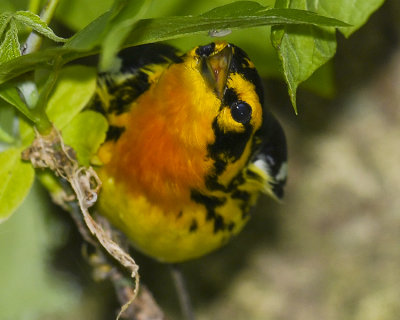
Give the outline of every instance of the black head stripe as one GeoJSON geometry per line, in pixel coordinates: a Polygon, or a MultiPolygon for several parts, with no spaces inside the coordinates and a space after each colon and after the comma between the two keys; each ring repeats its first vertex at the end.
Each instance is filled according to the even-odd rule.
{"type": "Polygon", "coordinates": [[[224,159],[227,161],[233,162],[237,161],[241,157],[250,138],[252,131],[252,127],[250,124],[244,125],[245,130],[243,132],[229,131],[225,132],[224,130],[219,127],[217,117],[213,122],[212,126],[215,137],[215,141],[208,146],[208,150],[209,154],[212,159],[224,159]]]}
{"type": "Polygon", "coordinates": [[[238,95],[234,88],[227,88],[225,91],[223,98],[223,103],[222,107],[227,106],[231,106],[231,105],[239,100],[238,95]]]}
{"type": "Polygon", "coordinates": [[[247,80],[254,85],[257,94],[259,98],[260,104],[263,105],[264,100],[263,93],[263,89],[262,82],[260,78],[256,69],[249,66],[249,59],[246,53],[241,49],[231,44],[234,49],[230,67],[230,72],[237,73],[243,76],[247,80]]]}

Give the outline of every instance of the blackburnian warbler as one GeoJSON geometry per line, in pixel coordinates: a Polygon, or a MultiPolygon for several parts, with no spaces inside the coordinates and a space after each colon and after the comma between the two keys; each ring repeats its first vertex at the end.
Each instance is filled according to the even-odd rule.
{"type": "Polygon", "coordinates": [[[259,194],[263,192],[281,199],[286,178],[286,143],[282,128],[272,115],[264,108],[262,84],[254,65],[243,50],[233,45],[223,41],[197,47],[185,54],[180,54],[172,47],[160,44],[154,44],[135,47],[121,52],[116,70],[99,75],[97,94],[92,106],[107,116],[110,124],[106,142],[101,146],[98,155],[103,164],[98,170],[103,185],[97,209],[117,227],[125,233],[135,247],[146,254],[163,262],[179,262],[201,256],[225,244],[234,235],[240,231],[248,220],[250,207],[255,204],[259,194]]]}

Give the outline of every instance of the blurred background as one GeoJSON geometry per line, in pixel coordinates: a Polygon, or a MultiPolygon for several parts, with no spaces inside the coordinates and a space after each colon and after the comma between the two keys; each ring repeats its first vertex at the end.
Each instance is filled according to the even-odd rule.
{"type": "MultiPolygon", "coordinates": [[[[336,58],[298,91],[299,116],[294,115],[284,83],[279,77],[279,63],[269,43],[267,28],[235,32],[226,38],[248,52],[265,79],[266,103],[278,117],[287,134],[289,154],[289,178],[284,202],[279,204],[268,198],[261,198],[247,227],[226,247],[208,256],[182,265],[198,319],[282,319],[299,320],[328,319],[396,320],[400,313],[400,122],[400,1],[387,0],[362,28],[348,39],[338,34],[338,48],[336,58]]],[[[112,286],[106,282],[97,283],[91,278],[90,269],[81,254],[82,240],[68,214],[50,203],[49,196],[37,183],[24,204],[9,220],[0,225],[0,320],[66,319],[113,320],[118,307],[112,286]]],[[[133,252],[141,271],[141,279],[150,289],[170,319],[179,319],[179,307],[167,267],[133,252]]],[[[95,8],[91,1],[62,1],[55,25],[58,34],[72,34],[108,8],[112,1],[99,1],[95,8]]],[[[155,1],[151,11],[154,16],[200,13],[227,1],[155,1]]],[[[207,43],[211,39],[204,37],[193,37],[173,42],[184,51],[200,43],[207,43]]],[[[23,0],[0,4],[1,10],[25,5],[23,0]]]]}

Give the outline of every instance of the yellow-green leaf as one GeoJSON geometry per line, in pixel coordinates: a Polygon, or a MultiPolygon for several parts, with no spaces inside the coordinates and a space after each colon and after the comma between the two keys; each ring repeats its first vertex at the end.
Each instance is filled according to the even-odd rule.
{"type": "Polygon", "coordinates": [[[8,218],[19,206],[27,195],[32,185],[34,176],[34,170],[30,163],[24,162],[21,159],[21,153],[22,149],[18,148],[12,148],[0,153],[0,222],[1,222],[8,218]]]}
{"type": "Polygon", "coordinates": [[[91,159],[105,139],[108,126],[107,120],[100,113],[92,111],[84,111],[75,117],[68,126],[64,129],[62,133],[65,143],[70,146],[76,151],[79,163],[88,167],[91,159]]]}
{"type": "Polygon", "coordinates": [[[57,42],[64,42],[67,40],[65,39],[57,36],[38,15],[28,11],[17,11],[13,16],[13,18],[21,23],[22,23],[36,31],[38,33],[45,36],[50,39],[57,42]]]}
{"type": "Polygon", "coordinates": [[[18,92],[17,88],[11,85],[4,85],[0,87],[0,99],[2,99],[6,102],[15,107],[23,114],[29,119],[34,122],[37,121],[35,117],[22,100],[18,92]]]}
{"type": "Polygon", "coordinates": [[[15,109],[6,103],[2,103],[0,100],[0,143],[3,142],[10,144],[14,142],[14,125],[15,109]]]}
{"type": "Polygon", "coordinates": [[[141,18],[149,4],[149,0],[137,0],[129,2],[123,1],[119,4],[120,9],[116,16],[111,20],[111,27],[108,33],[102,43],[102,50],[100,56],[100,70],[107,70],[111,68],[115,56],[121,48],[123,43],[136,22],[141,18]]]}
{"type": "Polygon", "coordinates": [[[76,65],[74,66],[67,67],[60,71],[60,74],[55,88],[48,101],[47,114],[49,118],[59,130],[65,127],[88,103],[94,94],[96,86],[96,69],[84,66],[76,65]]]}
{"type": "Polygon", "coordinates": [[[7,27],[12,17],[11,13],[7,12],[3,12],[5,13],[0,14],[0,39],[1,39],[3,34],[7,27]]]}
{"type": "MultiPolygon", "coordinates": [[[[316,28],[315,26],[293,25],[281,25],[272,27],[271,39],[281,61],[285,79],[288,85],[288,90],[294,108],[297,113],[296,98],[296,90],[300,83],[306,80],[320,67],[333,57],[336,51],[335,28],[316,28]]],[[[346,36],[348,36],[362,25],[363,25],[373,11],[375,11],[385,0],[338,0],[334,1],[330,0],[277,0],[275,4],[276,8],[285,8],[306,10],[311,12],[315,12],[326,17],[333,17],[349,24],[347,27],[335,26],[346,36]]]]}
{"type": "MultiPolygon", "coordinates": [[[[324,28],[308,25],[284,25],[272,27],[271,40],[278,53],[282,65],[284,77],[287,83],[290,98],[295,111],[297,113],[296,93],[298,85],[306,80],[320,67],[333,57],[336,51],[336,42],[335,29],[326,27],[324,28]]],[[[288,7],[294,9],[309,9],[309,4],[307,0],[284,0],[276,2],[276,6],[288,7]]]]}
{"type": "Polygon", "coordinates": [[[328,0],[308,0],[309,5],[309,9],[323,15],[332,16],[348,23],[352,26],[344,28],[339,28],[339,31],[348,37],[365,23],[371,14],[381,6],[384,2],[384,0],[335,0],[336,1],[328,0]]]}
{"type": "Polygon", "coordinates": [[[20,56],[21,55],[20,50],[18,38],[18,31],[16,26],[12,19],[9,23],[9,28],[6,32],[5,35],[4,40],[0,45],[0,64],[4,64],[3,63],[13,59],[20,56]]]}

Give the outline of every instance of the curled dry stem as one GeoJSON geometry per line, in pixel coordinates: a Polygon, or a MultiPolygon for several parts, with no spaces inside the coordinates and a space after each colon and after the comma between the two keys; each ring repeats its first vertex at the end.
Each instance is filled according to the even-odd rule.
{"type": "MultiPolygon", "coordinates": [[[[131,300],[136,294],[137,288],[132,287],[131,283],[119,267],[109,262],[109,257],[105,254],[104,250],[99,250],[99,246],[95,246],[96,252],[89,254],[87,250],[84,251],[84,255],[93,268],[94,274],[94,278],[98,280],[110,279],[113,285],[119,301],[123,306],[120,311],[119,315],[122,319],[139,320],[165,320],[167,319],[150,292],[147,287],[141,284],[139,293],[133,301],[131,300]],[[129,305],[127,301],[132,301],[129,305]]],[[[123,248],[127,250],[128,246],[128,242],[124,234],[113,228],[106,218],[99,216],[95,216],[96,221],[110,236],[114,240],[123,248]]],[[[140,283],[136,280],[135,284],[140,283]]]]}
{"type": "Polygon", "coordinates": [[[97,200],[97,195],[101,187],[101,182],[96,173],[91,167],[87,168],[79,166],[74,151],[71,147],[65,145],[59,132],[53,127],[52,131],[47,135],[42,135],[36,131],[36,137],[31,146],[22,152],[22,158],[31,162],[35,168],[48,168],[53,171],[57,175],[67,180],[70,184],[76,196],[85,223],[91,234],[95,236],[104,249],[123,266],[130,271],[131,277],[135,279],[135,287],[132,295],[129,301],[123,305],[117,319],[118,320],[123,312],[126,310],[138,294],[139,284],[138,267],[132,257],[128,254],[115,242],[110,237],[104,229],[93,219],[88,210],[97,200]]]}

